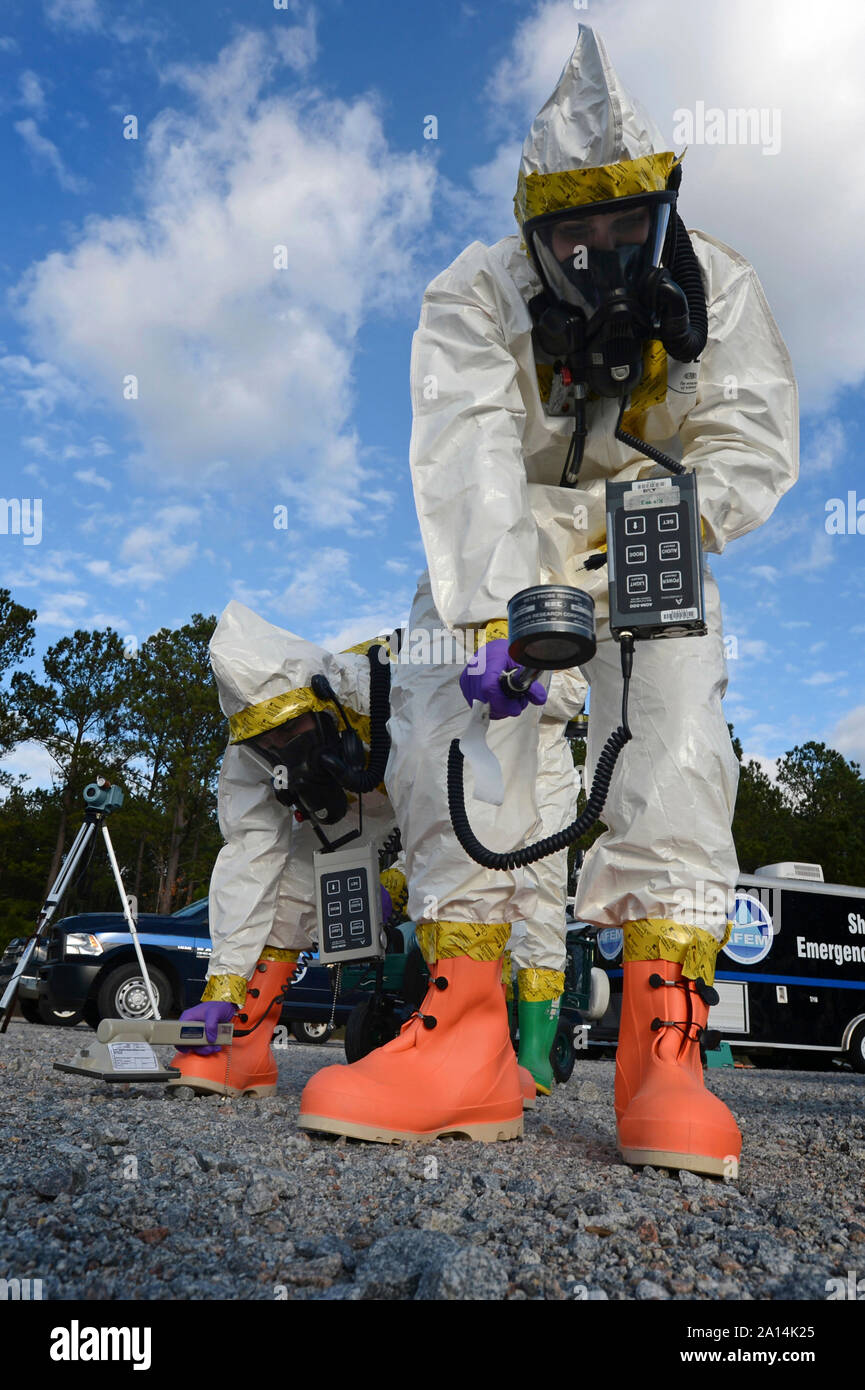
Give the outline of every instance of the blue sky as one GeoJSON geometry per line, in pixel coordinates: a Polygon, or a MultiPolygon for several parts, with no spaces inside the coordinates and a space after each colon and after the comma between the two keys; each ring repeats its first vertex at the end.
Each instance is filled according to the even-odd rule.
{"type": "MultiPolygon", "coordinates": [[[[865,286],[860,246],[865,204],[861,143],[865,104],[855,59],[865,41],[861,8],[844,0],[828,0],[815,23],[813,6],[796,0],[689,4],[657,0],[650,23],[637,0],[406,4],[327,0],[275,9],[273,1],[5,0],[0,21],[0,175],[6,193],[0,249],[0,494],[42,500],[41,543],[0,533],[0,582],[39,613],[39,650],[76,626],[110,625],[134,640],[240,597],[273,621],[334,646],[406,617],[422,558],[407,467],[409,346],[424,285],[470,241],[510,235],[518,146],[571,49],[580,19],[598,27],[622,76],[671,140],[679,109],[748,106],[779,113],[780,148],[694,143],[687,154],[681,204],[686,221],[733,245],[754,262],[793,355],[802,394],[802,477],[768,524],[714,561],[733,647],[727,710],[747,750],[769,767],[792,744],[815,737],[865,760],[862,638],[865,633],[865,536],[826,534],[827,501],[865,498],[857,445],[863,423],[865,286]],[[273,528],[274,507],[288,508],[288,529],[273,528]],[[437,119],[437,139],[423,138],[428,115],[437,119]]],[[[44,780],[47,764],[35,749],[18,750],[8,765],[44,780]]]]}

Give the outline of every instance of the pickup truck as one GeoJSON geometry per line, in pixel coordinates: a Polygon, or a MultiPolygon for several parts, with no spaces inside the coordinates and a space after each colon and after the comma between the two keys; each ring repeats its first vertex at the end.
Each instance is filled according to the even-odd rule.
{"type": "MultiPolygon", "coordinates": [[[[54,925],[42,961],[34,966],[34,1000],[28,994],[21,997],[21,1011],[29,1021],[76,1023],[82,1018],[95,1029],[102,1017],[137,1019],[150,1017],[150,1005],[124,916],[119,913],[83,913],[62,919],[54,925]]],[[[208,926],[208,900],[204,898],[170,915],[138,914],[137,929],[160,1012],[165,1017],[175,1016],[200,1000],[212,947],[208,926]]],[[[344,1025],[362,994],[342,991],[333,1007],[334,968],[319,964],[312,953],[302,956],[288,1002],[283,1007],[280,1020],[305,1044],[326,1042],[334,1030],[344,1025]]],[[[6,948],[15,956],[7,963],[9,975],[24,943],[22,939],[6,948]]],[[[0,975],[7,965],[5,956],[0,975]]]]}

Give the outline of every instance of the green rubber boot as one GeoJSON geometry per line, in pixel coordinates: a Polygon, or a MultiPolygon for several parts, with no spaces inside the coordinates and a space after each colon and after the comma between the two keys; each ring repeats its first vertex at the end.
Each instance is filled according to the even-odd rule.
{"type": "Polygon", "coordinates": [[[557,1029],[560,1004],[560,998],[535,1001],[519,999],[519,1065],[528,1069],[534,1078],[540,1094],[550,1095],[554,1082],[550,1054],[557,1029]]]}

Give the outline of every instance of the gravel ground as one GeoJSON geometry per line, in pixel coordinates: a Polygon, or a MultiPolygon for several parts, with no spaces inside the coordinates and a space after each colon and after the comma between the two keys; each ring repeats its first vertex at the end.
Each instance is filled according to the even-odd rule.
{"type": "Polygon", "coordinates": [[[301,1085],[322,1064],[344,1060],[340,1043],[308,1048],[292,1042],[279,1051],[280,1093],[269,1100],[169,1099],[161,1085],[113,1086],[51,1071],[54,1058],[68,1060],[90,1030],[47,1029],[15,1021],[0,1042],[0,1214],[4,1229],[2,1278],[41,1278],[45,1299],[529,1299],[663,1300],[826,1299],[826,1280],[865,1272],[865,1113],[865,1077],[846,1072],[712,1071],[708,1085],[731,1104],[745,1135],[743,1175],[737,1183],[624,1166],[617,1157],[612,1103],[613,1061],[579,1060],[571,1081],[527,1115],[525,1139],[491,1146],[443,1140],[431,1145],[389,1147],[307,1136],[294,1128],[301,1085]]]}

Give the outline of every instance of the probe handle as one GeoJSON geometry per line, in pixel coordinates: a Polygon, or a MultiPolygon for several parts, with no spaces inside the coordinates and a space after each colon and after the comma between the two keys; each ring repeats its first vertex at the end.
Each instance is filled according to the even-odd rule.
{"type": "Polygon", "coordinates": [[[538,679],[542,672],[540,668],[530,668],[523,666],[519,666],[503,672],[500,678],[500,685],[503,690],[513,695],[520,695],[526,693],[534,681],[538,679]]]}

